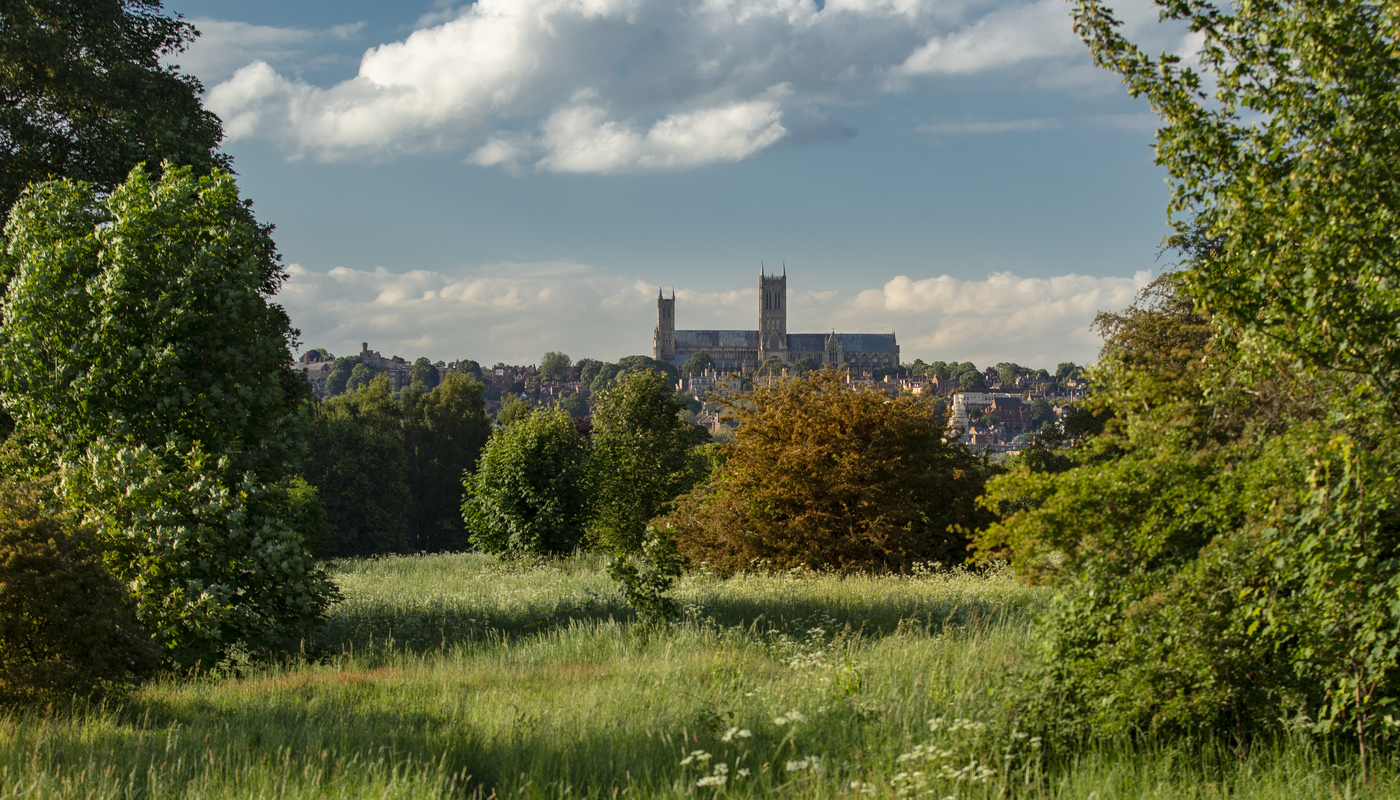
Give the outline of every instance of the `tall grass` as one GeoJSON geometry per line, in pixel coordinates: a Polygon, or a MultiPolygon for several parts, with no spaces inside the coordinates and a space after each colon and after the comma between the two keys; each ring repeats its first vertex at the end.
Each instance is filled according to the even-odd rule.
{"type": "Polygon", "coordinates": [[[19,713],[0,719],[0,796],[197,798],[212,797],[460,797],[883,796],[1077,798],[1400,797],[1397,764],[1384,765],[1374,786],[1360,787],[1351,774],[1348,754],[1317,750],[1301,739],[1258,748],[1244,759],[1211,744],[1168,750],[1120,743],[1047,764],[1036,741],[1018,730],[1002,695],[1003,674],[1026,657],[1028,619],[1045,597],[1000,573],[941,572],[883,579],[784,574],[720,580],[700,575],[680,587],[686,618],[670,631],[648,634],[637,627],[593,559],[586,557],[522,567],[475,555],[337,562],[335,572],[346,597],[326,630],[307,644],[308,657],[203,677],[167,676],[118,706],[86,706],[19,713]]]}

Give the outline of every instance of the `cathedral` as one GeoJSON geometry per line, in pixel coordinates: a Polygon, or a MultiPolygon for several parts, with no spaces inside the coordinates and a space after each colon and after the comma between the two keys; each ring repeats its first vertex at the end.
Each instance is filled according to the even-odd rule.
{"type": "Polygon", "coordinates": [[[759,290],[760,312],[758,330],[677,330],[675,326],[675,295],[668,298],[659,292],[657,302],[657,325],[654,332],[653,357],[680,366],[697,352],[706,351],[719,370],[750,373],[773,357],[788,365],[808,357],[817,364],[848,368],[854,373],[899,365],[899,349],[894,333],[787,333],[786,270],[779,275],[768,275],[761,268],[759,290]]]}

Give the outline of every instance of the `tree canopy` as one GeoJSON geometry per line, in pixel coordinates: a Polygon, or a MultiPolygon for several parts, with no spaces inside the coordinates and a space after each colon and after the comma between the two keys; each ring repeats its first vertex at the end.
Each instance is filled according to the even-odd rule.
{"type": "Polygon", "coordinates": [[[943,421],[930,404],[911,397],[891,398],[882,391],[861,391],[847,384],[841,371],[826,369],[756,387],[734,406],[740,422],[722,465],[709,482],[676,500],[676,510],[661,522],[674,528],[681,551],[726,573],[747,569],[756,558],[778,569],[800,566],[847,571],[901,570],[920,562],[961,563],[966,557],[964,534],[950,526],[975,528],[980,516],[974,504],[983,480],[966,448],[946,440],[943,421]]]}
{"type": "Polygon", "coordinates": [[[542,356],[539,367],[539,371],[542,377],[547,380],[559,381],[566,380],[569,376],[572,362],[569,356],[561,352],[555,351],[549,351],[542,356]]]}
{"type": "MultiPolygon", "coordinates": [[[[1032,680],[1060,728],[1072,736],[1102,736],[1125,730],[1162,734],[1228,730],[1240,742],[1281,730],[1285,716],[1322,734],[1344,735],[1361,747],[1361,772],[1387,715],[1398,712],[1400,617],[1390,599],[1400,588],[1396,486],[1395,381],[1400,378],[1400,316],[1397,160],[1400,8],[1377,2],[1159,3],[1163,19],[1184,21],[1200,40],[1197,66],[1171,54],[1152,56],[1122,35],[1121,24],[1102,0],[1076,0],[1074,21],[1098,63],[1121,74],[1133,94],[1145,97],[1162,118],[1155,150],[1173,191],[1168,213],[1181,270],[1151,286],[1131,310],[1099,318],[1106,343],[1091,377],[1097,392],[1071,418],[1086,414],[1097,424],[1075,453],[1075,467],[1053,475],[1016,470],[989,485],[988,502],[1019,509],[982,535],[982,552],[1006,556],[1061,587],[1039,630],[1041,659],[1032,680]]],[[[1076,365],[1061,364],[1056,377],[1072,377],[1076,365]]]]}
{"type": "Polygon", "coordinates": [[[106,564],[131,592],[138,620],[180,665],[210,659],[236,641],[264,649],[286,646],[322,615],[331,595],[329,582],[307,554],[288,492],[302,443],[294,416],[310,389],[290,368],[293,331],[284,310],[268,301],[285,277],[266,228],[255,221],[230,175],[220,171],[197,178],[190,168],[168,166],[158,179],[139,168],[101,200],[93,186],[62,179],[29,187],[12,209],[2,263],[5,293],[0,311],[0,401],[47,470],[61,472],[68,500],[109,550],[106,564]]]}
{"type": "Polygon", "coordinates": [[[219,119],[199,104],[200,83],[161,62],[183,51],[196,34],[191,24],[163,14],[160,0],[29,0],[5,3],[0,18],[0,174],[0,223],[28,184],[61,176],[86,182],[102,193],[116,188],[138,163],[190,165],[200,174],[229,166],[227,157],[214,151],[224,134],[219,119]]]}

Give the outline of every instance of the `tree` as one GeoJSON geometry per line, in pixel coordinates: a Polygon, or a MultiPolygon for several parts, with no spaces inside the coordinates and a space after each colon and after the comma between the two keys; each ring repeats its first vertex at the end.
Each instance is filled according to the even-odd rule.
{"type": "Polygon", "coordinates": [[[706,350],[697,352],[690,356],[682,366],[680,370],[681,375],[686,376],[690,376],[701,375],[707,370],[713,367],[713,361],[706,350]]]}
{"type": "Polygon", "coordinates": [[[509,394],[496,414],[496,424],[501,427],[508,427],[530,416],[535,410],[529,402],[520,399],[518,395],[509,394]]]}
{"type": "Polygon", "coordinates": [[[1062,381],[1078,378],[1082,373],[1082,368],[1072,362],[1062,362],[1057,365],[1055,376],[1058,381],[1062,381]]]}
{"type": "Polygon", "coordinates": [[[326,382],[326,396],[335,396],[345,392],[355,366],[359,365],[361,360],[359,355],[336,358],[333,362],[331,370],[326,382]]]}
{"type": "Polygon", "coordinates": [[[1017,378],[1025,371],[1025,368],[1013,362],[1001,362],[996,365],[999,380],[1003,386],[1014,386],[1017,378]]]}
{"type": "Polygon", "coordinates": [[[310,390],[290,368],[293,331],[284,310],[268,301],[285,278],[267,228],[257,223],[227,172],[195,177],[192,169],[168,165],[158,180],[140,168],[102,199],[93,187],[64,180],[31,186],[11,210],[1,268],[6,286],[0,332],[0,403],[30,440],[50,470],[62,470],[70,502],[111,550],[107,565],[132,591],[138,617],[176,663],[210,658],[234,642],[273,648],[297,639],[323,614],[332,590],[285,517],[286,495],[302,443],[293,416],[310,390]]]}
{"type": "Polygon", "coordinates": [[[435,388],[439,382],[439,370],[425,357],[419,357],[415,361],[410,371],[410,382],[420,384],[427,390],[435,388]]]}
{"type": "Polygon", "coordinates": [[[1053,406],[1043,398],[1038,398],[1031,403],[1031,422],[1033,427],[1037,429],[1049,422],[1054,421],[1055,417],[1053,406]]]}
{"type": "Polygon", "coordinates": [[[481,383],[464,375],[448,373],[438,387],[430,392],[423,392],[418,383],[402,394],[404,422],[403,431],[406,460],[406,481],[411,502],[408,523],[408,543],[413,550],[431,552],[466,549],[467,542],[461,516],[463,475],[473,469],[491,431],[491,422],[484,412],[481,383]]]}
{"type": "Polygon", "coordinates": [[[593,413],[591,469],[596,493],[596,514],[591,525],[598,541],[617,554],[639,552],[647,522],[663,512],[671,501],[704,477],[704,464],[693,457],[691,449],[710,440],[707,431],[680,418],[686,403],[672,391],[668,376],[649,370],[630,374],[601,398],[593,413]]]}
{"type": "Polygon", "coordinates": [[[542,356],[539,369],[541,375],[545,380],[562,381],[568,379],[572,362],[569,356],[561,352],[549,351],[542,356]]]}
{"type": "Polygon", "coordinates": [[[630,355],[619,359],[618,365],[623,373],[630,373],[648,370],[652,370],[665,375],[673,386],[680,376],[680,371],[676,366],[665,360],[660,360],[644,355],[630,355]]]}
{"type": "Polygon", "coordinates": [[[161,14],[160,0],[35,0],[6,3],[0,18],[0,74],[5,75],[0,96],[0,210],[0,225],[27,185],[59,176],[86,182],[102,193],[113,191],[138,163],[192,165],[200,175],[229,165],[228,157],[214,152],[224,134],[216,116],[202,108],[198,98],[202,88],[196,80],[161,62],[184,49],[196,34],[191,24],[161,14]]]}
{"type": "Polygon", "coordinates": [[[461,359],[456,362],[456,371],[461,374],[475,378],[480,383],[485,384],[484,376],[481,368],[476,361],[465,359],[461,359]]]}
{"type": "Polygon", "coordinates": [[[603,362],[593,359],[586,358],[579,360],[575,366],[579,369],[579,381],[581,386],[590,386],[593,380],[596,376],[603,365],[603,362]]]}
{"type": "Polygon", "coordinates": [[[974,368],[961,371],[957,376],[958,385],[965,391],[976,391],[985,388],[985,379],[982,373],[974,368]]]}
{"type": "Polygon", "coordinates": [[[620,365],[611,363],[604,363],[597,371],[589,385],[591,393],[595,396],[600,395],[610,387],[618,375],[624,373],[624,369],[620,365]]]}
{"type": "Polygon", "coordinates": [[[466,498],[462,508],[474,544],[485,552],[515,555],[569,553],[583,542],[585,524],[590,515],[590,495],[587,485],[587,447],[567,414],[557,409],[542,410],[508,427],[497,430],[488,441],[476,470],[464,482],[466,498]]]}
{"type": "Polygon", "coordinates": [[[792,370],[793,374],[799,375],[822,368],[819,363],[810,357],[804,357],[796,361],[792,366],[792,370]]]}
{"type": "Polygon", "coordinates": [[[911,397],[890,398],[885,392],[860,390],[847,384],[840,371],[828,369],[758,387],[733,407],[740,421],[724,462],[709,482],[676,500],[675,510],[656,524],[673,529],[683,553],[727,573],[749,569],[756,558],[778,570],[800,566],[849,572],[902,570],[923,562],[959,563],[965,559],[965,529],[975,529],[982,518],[974,503],[983,480],[966,448],[946,439],[943,421],[930,404],[911,397]]]}
{"type": "Polygon", "coordinates": [[[559,407],[567,413],[573,418],[577,419],[588,417],[590,413],[587,403],[583,396],[578,393],[573,393],[562,399],[559,403],[559,407]]]}
{"type": "Polygon", "coordinates": [[[367,386],[374,380],[375,372],[369,367],[363,363],[356,363],[352,368],[348,379],[345,385],[346,391],[353,392],[367,386]]]}
{"type": "Polygon", "coordinates": [[[304,476],[317,490],[325,508],[332,535],[327,548],[318,554],[324,557],[364,556],[406,552],[408,548],[408,521],[411,510],[411,494],[406,480],[407,458],[403,441],[403,411],[388,389],[388,376],[380,375],[363,387],[316,405],[308,432],[309,456],[304,467],[304,476]]]}

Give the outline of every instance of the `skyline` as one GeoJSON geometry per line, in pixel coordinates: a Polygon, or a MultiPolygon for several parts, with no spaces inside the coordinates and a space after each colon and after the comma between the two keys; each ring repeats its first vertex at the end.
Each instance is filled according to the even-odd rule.
{"type": "MultiPolygon", "coordinates": [[[[1099,340],[1087,329],[1096,311],[1121,309],[1154,273],[1165,224],[1163,173],[1152,164],[1152,117],[1108,75],[1093,68],[1062,3],[907,0],[693,0],[525,0],[393,7],[369,3],[180,1],[166,7],[191,19],[205,35],[175,61],[205,82],[205,103],[223,118],[240,185],[262,221],[272,223],[292,277],[280,297],[307,346],[346,352],[363,340],[387,354],[530,363],[549,349],[608,360],[649,351],[657,286],[676,287],[684,326],[749,328],[757,305],[754,270],[786,261],[792,273],[792,321],[799,328],[896,332],[906,360],[1010,360],[1039,366],[1095,360],[1099,340]]],[[[1138,3],[1120,11],[1134,38],[1190,55],[1183,31],[1158,30],[1148,5],[1138,3]]]]}

